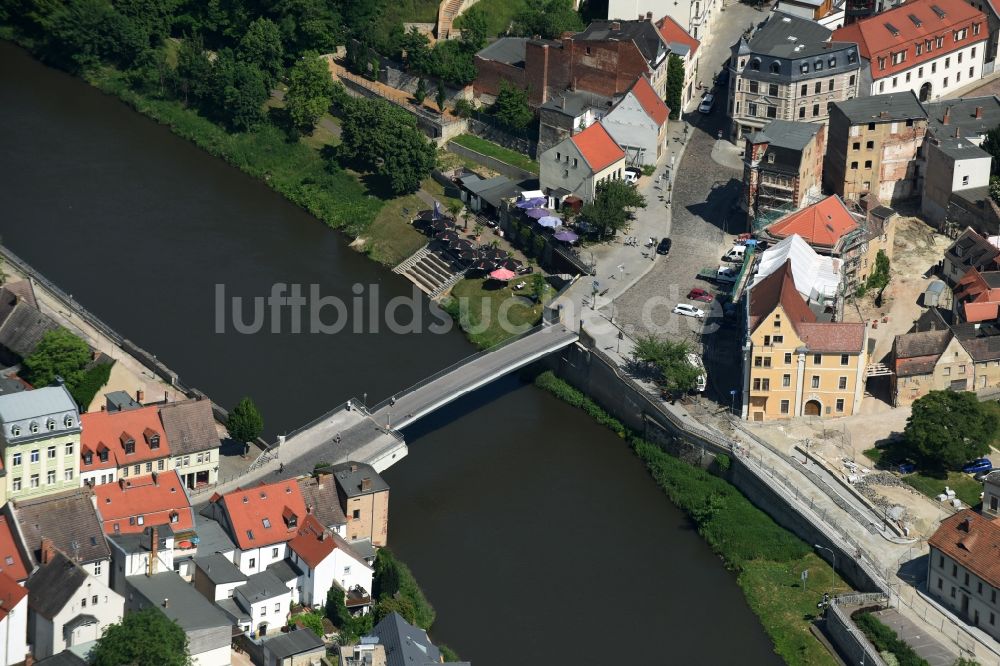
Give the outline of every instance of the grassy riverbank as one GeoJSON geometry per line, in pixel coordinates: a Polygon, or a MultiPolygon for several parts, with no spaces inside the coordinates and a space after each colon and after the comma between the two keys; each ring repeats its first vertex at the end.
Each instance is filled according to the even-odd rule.
{"type": "MultiPolygon", "coordinates": [[[[810,622],[817,613],[816,604],[822,592],[834,589],[845,590],[848,586],[831,572],[830,566],[813,553],[809,545],[781,527],[725,480],[673,457],[630,431],[588,397],[551,373],[546,371],[536,379],[536,385],[588,414],[627,441],[671,502],[686,513],[708,544],[735,573],[749,605],[761,622],[774,644],[775,650],[788,664],[837,664],[835,660],[810,632],[810,622]],[[809,570],[808,586],[803,588],[800,577],[803,570],[809,570]]],[[[725,468],[730,462],[720,457],[717,466],[725,468]]]]}
{"type": "Polygon", "coordinates": [[[451,141],[462,146],[537,175],[539,171],[539,166],[537,162],[522,154],[471,134],[461,134],[451,141]]]}

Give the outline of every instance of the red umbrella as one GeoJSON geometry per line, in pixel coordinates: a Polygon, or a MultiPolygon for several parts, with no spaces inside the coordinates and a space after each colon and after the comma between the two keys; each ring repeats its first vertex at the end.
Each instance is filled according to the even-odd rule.
{"type": "Polygon", "coordinates": [[[495,270],[489,274],[489,278],[501,281],[507,281],[515,277],[516,273],[512,271],[505,268],[500,268],[495,270]]]}

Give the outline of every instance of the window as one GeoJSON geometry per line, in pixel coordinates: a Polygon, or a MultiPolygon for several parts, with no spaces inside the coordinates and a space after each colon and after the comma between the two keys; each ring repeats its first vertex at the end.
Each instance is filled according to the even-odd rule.
{"type": "Polygon", "coordinates": [[[944,77],[942,86],[946,87],[949,85],[948,80],[949,82],[949,78],[948,77],[944,77]]]}
{"type": "Polygon", "coordinates": [[[915,46],[915,55],[919,56],[920,55],[922,54],[923,48],[923,44],[918,42],[915,46]]]}
{"type": "Polygon", "coordinates": [[[18,452],[12,455],[12,465],[15,466],[20,466],[21,464],[21,454],[22,453],[18,452]]]}
{"type": "Polygon", "coordinates": [[[822,92],[822,82],[818,81],[814,84],[814,91],[817,95],[818,94],[822,92]]]}
{"type": "Polygon", "coordinates": [[[838,388],[841,390],[846,390],[847,386],[848,378],[845,376],[840,376],[838,382],[838,388]]]}
{"type": "Polygon", "coordinates": [[[199,453],[196,459],[196,463],[200,464],[204,462],[204,455],[203,453],[199,453]]]}
{"type": "Polygon", "coordinates": [[[87,606],[88,599],[85,597],[83,597],[80,602],[81,608],[86,608],[87,606]]]}
{"type": "Polygon", "coordinates": [[[121,474],[126,477],[129,476],[129,468],[126,466],[121,469],[121,474]]]}
{"type": "Polygon", "coordinates": [[[275,547],[273,548],[272,549],[272,558],[277,558],[279,554],[279,548],[275,547]]]}
{"type": "Polygon", "coordinates": [[[267,612],[266,604],[261,606],[261,611],[260,615],[262,616],[266,616],[267,612]]]}
{"type": "Polygon", "coordinates": [[[840,365],[845,366],[849,365],[850,358],[848,354],[842,354],[840,358],[840,365]]]}
{"type": "Polygon", "coordinates": [[[821,60],[816,60],[814,64],[814,69],[817,71],[821,71],[823,68],[823,61],[821,60]]]}
{"type": "Polygon", "coordinates": [[[63,420],[64,426],[68,428],[73,426],[73,421],[74,423],[73,417],[69,415],[66,415],[63,420]]]}
{"type": "MultiPolygon", "coordinates": [[[[974,23],[972,27],[974,36],[978,36],[980,32],[980,23],[974,23]]],[[[974,57],[974,52],[973,55],[974,57]]]]}
{"type": "Polygon", "coordinates": [[[805,107],[800,107],[798,111],[798,117],[800,118],[804,118],[805,116],[805,111],[806,111],[805,107]]]}
{"type": "Polygon", "coordinates": [[[944,63],[945,70],[946,68],[947,70],[950,66],[950,57],[946,57],[944,63]]]}
{"type": "Polygon", "coordinates": [[[785,373],[782,377],[782,386],[785,387],[790,387],[790,385],[791,375],[785,373]]]}
{"type": "Polygon", "coordinates": [[[968,28],[962,28],[962,29],[954,31],[953,36],[954,41],[957,42],[961,41],[967,38],[968,32],[968,28]]]}
{"type": "Polygon", "coordinates": [[[759,71],[760,69],[760,60],[756,58],[750,62],[750,68],[754,71],[759,71]]]}
{"type": "Polygon", "coordinates": [[[55,470],[49,470],[47,473],[46,484],[51,485],[56,482],[56,474],[55,470]]]}
{"type": "Polygon", "coordinates": [[[809,69],[809,67],[807,63],[803,63],[800,67],[800,71],[803,75],[804,74],[808,73],[809,69]]]}
{"type": "Polygon", "coordinates": [[[177,468],[182,467],[183,463],[183,458],[179,457],[177,458],[176,458],[174,462],[175,468],[177,468]]]}
{"type": "Polygon", "coordinates": [[[93,595],[91,599],[91,604],[93,605],[97,605],[99,597],[97,596],[99,595],[93,595]]]}
{"type": "Polygon", "coordinates": [[[775,335],[774,337],[773,335],[773,340],[774,344],[782,344],[783,342],[783,336],[781,335],[775,335]]]}
{"type": "Polygon", "coordinates": [[[12,426],[11,431],[12,436],[16,437],[20,436],[21,432],[20,426],[16,425],[12,426]]]}
{"type": "Polygon", "coordinates": [[[969,183],[969,176],[965,174],[962,178],[962,185],[966,187],[969,183]]]}
{"type": "Polygon", "coordinates": [[[848,63],[852,64],[856,62],[856,53],[852,51],[850,51],[847,55],[848,63]]]}
{"type": "Polygon", "coordinates": [[[72,469],[65,469],[64,472],[64,480],[67,481],[72,481],[74,477],[74,470],[72,469]]]}
{"type": "Polygon", "coordinates": [[[351,567],[349,566],[345,566],[343,575],[345,576],[349,576],[351,571],[351,567]]]}
{"type": "Polygon", "coordinates": [[[207,463],[211,461],[211,452],[209,451],[210,452],[205,452],[205,462],[207,463]]]}
{"type": "Polygon", "coordinates": [[[53,431],[56,427],[56,423],[54,419],[50,418],[46,421],[46,426],[49,431],[53,431]]]}
{"type": "Polygon", "coordinates": [[[32,450],[30,454],[30,461],[31,463],[35,463],[39,462],[39,450],[32,450]]]}
{"type": "Polygon", "coordinates": [[[819,106],[818,104],[814,104],[812,110],[812,116],[815,117],[819,115],[819,106]]]}
{"type": "Polygon", "coordinates": [[[918,68],[917,76],[918,78],[922,78],[923,76],[923,70],[924,68],[922,66],[918,68]]]}
{"type": "Polygon", "coordinates": [[[160,471],[164,471],[165,465],[165,459],[161,459],[157,461],[157,470],[160,471]]]}
{"type": "Polygon", "coordinates": [[[853,142],[852,146],[852,150],[860,150],[860,142],[853,142]]]}
{"type": "Polygon", "coordinates": [[[361,513],[360,510],[355,509],[352,513],[352,520],[360,520],[361,513]]]}
{"type": "Polygon", "coordinates": [[[820,386],[820,377],[814,374],[811,378],[811,387],[814,389],[818,389],[820,386]]]}
{"type": "Polygon", "coordinates": [[[884,92],[885,84],[885,82],[884,81],[880,81],[879,84],[879,91],[880,93],[884,92]]]}
{"type": "Polygon", "coordinates": [[[937,61],[933,61],[931,64],[931,74],[936,73],[936,69],[937,61]]]}
{"type": "Polygon", "coordinates": [[[963,56],[962,52],[959,52],[957,55],[957,63],[960,64],[961,64],[963,60],[963,56]]]}
{"type": "Polygon", "coordinates": [[[145,465],[145,472],[148,473],[152,472],[152,462],[146,462],[145,465]]]}
{"type": "Polygon", "coordinates": [[[779,96],[779,86],[775,83],[771,83],[768,87],[768,96],[779,96]]]}
{"type": "Polygon", "coordinates": [[[835,406],[835,412],[841,413],[844,411],[845,403],[844,399],[837,399],[835,406]]]}
{"type": "Polygon", "coordinates": [[[874,149],[874,141],[867,141],[866,144],[866,149],[870,150],[874,149]]]}
{"type": "Polygon", "coordinates": [[[950,592],[950,596],[953,598],[957,597],[956,596],[956,588],[953,586],[951,586],[950,592]]]}
{"type": "Polygon", "coordinates": [[[779,74],[780,72],[780,63],[776,61],[773,61],[770,65],[770,73],[775,74],[779,74]]]}
{"type": "Polygon", "coordinates": [[[906,51],[902,51],[891,54],[892,64],[897,65],[905,62],[906,58],[906,51]]]}
{"type": "Polygon", "coordinates": [[[970,52],[970,57],[974,59],[976,56],[976,47],[973,47],[970,52]]]}
{"type": "Polygon", "coordinates": [[[886,58],[884,57],[878,57],[878,62],[879,70],[885,70],[886,62],[886,58]]]}
{"type": "Polygon", "coordinates": [[[557,150],[556,157],[557,162],[561,161],[561,153],[558,151],[557,150]]]}
{"type": "Polygon", "coordinates": [[[750,93],[759,93],[759,84],[756,80],[751,80],[748,84],[749,88],[748,89],[750,93]]]}
{"type": "Polygon", "coordinates": [[[858,167],[858,162],[856,161],[852,161],[851,164],[850,168],[855,171],[858,167]]]}
{"type": "Polygon", "coordinates": [[[22,486],[22,482],[20,477],[18,477],[13,479],[12,484],[12,491],[16,492],[20,491],[22,486]]]}
{"type": "Polygon", "coordinates": [[[137,518],[137,524],[139,525],[143,525],[144,523],[144,516],[140,515],[137,518]]]}
{"type": "MultiPolygon", "coordinates": [[[[769,118],[776,118],[776,114],[777,108],[769,105],[766,110],[766,116],[769,118]]],[[[773,163],[773,154],[771,160],[773,163]]]]}
{"type": "Polygon", "coordinates": [[[937,586],[939,590],[942,589],[943,585],[943,579],[939,577],[937,583],[938,581],[938,586],[937,586]]]}
{"type": "Polygon", "coordinates": [[[256,562],[256,558],[250,558],[248,563],[248,567],[252,569],[255,568],[256,562]]]}
{"type": "Polygon", "coordinates": [[[821,365],[822,363],[822,355],[820,354],[814,354],[813,357],[813,363],[816,365],[821,365]]]}
{"type": "Polygon", "coordinates": [[[275,604],[275,613],[280,613],[281,607],[280,601],[275,604]]]}
{"type": "Polygon", "coordinates": [[[802,84],[801,86],[801,90],[800,95],[805,97],[808,93],[808,85],[806,84],[802,84]]]}
{"type": "Polygon", "coordinates": [[[108,449],[104,449],[100,451],[99,452],[98,456],[101,462],[107,462],[109,459],[109,453],[108,449]]]}
{"type": "Polygon", "coordinates": [[[909,72],[907,72],[905,76],[905,80],[907,83],[911,81],[911,73],[909,72]]]}
{"type": "Polygon", "coordinates": [[[835,80],[831,78],[828,82],[828,91],[833,91],[835,86],[835,80]]]}
{"type": "Polygon", "coordinates": [[[866,160],[864,164],[864,168],[869,169],[872,167],[872,161],[870,160],[866,160]]]}
{"type": "Polygon", "coordinates": [[[136,464],[135,466],[134,464],[133,473],[138,476],[141,472],[141,466],[140,464],[136,464]]]}
{"type": "Polygon", "coordinates": [[[894,76],[891,81],[892,83],[892,87],[895,88],[898,86],[898,77],[896,77],[894,76]]]}
{"type": "Polygon", "coordinates": [[[39,429],[39,425],[35,422],[31,422],[29,426],[29,431],[32,433],[37,433],[39,429]]]}
{"type": "Polygon", "coordinates": [[[790,406],[789,400],[780,400],[780,414],[788,414],[790,406]]]}
{"type": "Polygon", "coordinates": [[[183,458],[183,462],[184,466],[186,466],[190,465],[190,456],[186,454],[183,458]]]}
{"type": "Polygon", "coordinates": [[[836,67],[836,58],[834,57],[830,57],[828,61],[828,66],[832,68],[836,67]]]}
{"type": "Polygon", "coordinates": [[[852,87],[855,85],[856,81],[856,76],[852,74],[849,78],[849,86],[852,87]]]}
{"type": "Polygon", "coordinates": [[[784,363],[789,365],[792,361],[792,354],[790,353],[785,353],[784,356],[784,363]]]}
{"type": "Polygon", "coordinates": [[[935,40],[935,48],[942,48],[943,46],[943,37],[938,36],[935,40]]]}
{"type": "Polygon", "coordinates": [[[957,578],[957,572],[958,574],[957,565],[953,563],[952,568],[952,576],[953,578],[957,578]]]}
{"type": "Polygon", "coordinates": [[[54,446],[51,446],[47,447],[47,458],[50,459],[55,459],[56,457],[56,447],[54,446]]]}
{"type": "Polygon", "coordinates": [[[868,131],[874,131],[876,128],[876,124],[872,122],[868,124],[868,131]]]}

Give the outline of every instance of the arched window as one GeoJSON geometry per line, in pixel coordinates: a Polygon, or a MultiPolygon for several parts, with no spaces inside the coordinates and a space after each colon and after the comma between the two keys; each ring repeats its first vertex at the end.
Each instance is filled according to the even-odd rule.
{"type": "Polygon", "coordinates": [[[73,426],[73,417],[70,415],[66,415],[64,418],[64,426],[68,428],[73,426]]]}
{"type": "Polygon", "coordinates": [[[781,69],[779,61],[773,61],[770,65],[770,72],[773,74],[779,74],[781,69]]]}
{"type": "Polygon", "coordinates": [[[37,433],[39,429],[37,422],[32,421],[29,426],[29,429],[31,433],[37,433]]]}
{"type": "Polygon", "coordinates": [[[21,429],[19,425],[15,425],[11,427],[11,435],[14,437],[18,437],[21,433],[21,429]]]}
{"type": "Polygon", "coordinates": [[[54,430],[56,426],[56,423],[54,419],[50,418],[46,421],[46,426],[49,431],[50,431],[54,430]]]}
{"type": "Polygon", "coordinates": [[[750,68],[755,71],[759,71],[760,69],[760,59],[758,58],[754,58],[750,63],[750,68]]]}

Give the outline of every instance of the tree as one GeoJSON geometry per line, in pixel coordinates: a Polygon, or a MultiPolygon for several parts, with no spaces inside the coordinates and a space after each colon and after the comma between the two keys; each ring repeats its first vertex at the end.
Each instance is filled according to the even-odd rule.
{"type": "Polygon", "coordinates": [[[414,26],[399,39],[397,55],[404,63],[409,70],[422,72],[426,71],[430,56],[429,38],[414,26]]]}
{"type": "Polygon", "coordinates": [[[633,362],[647,370],[652,371],[656,382],[668,391],[681,393],[689,391],[695,387],[701,371],[688,361],[687,357],[691,350],[690,345],[684,340],[674,341],[662,339],[648,334],[637,339],[633,354],[633,362]]]}
{"type": "Polygon", "coordinates": [[[375,598],[390,597],[396,595],[400,588],[400,580],[401,576],[399,566],[393,556],[384,550],[380,550],[375,563],[375,569],[373,577],[373,593],[375,598]]]}
{"type": "Polygon", "coordinates": [[[382,100],[368,99],[358,99],[351,102],[345,110],[342,122],[342,142],[340,148],[343,158],[357,160],[360,167],[389,178],[391,188],[395,194],[411,193],[419,189],[421,180],[426,177],[435,166],[437,157],[435,148],[417,128],[415,118],[404,110],[382,100]]]}
{"type": "Polygon", "coordinates": [[[308,52],[291,68],[289,88],[285,98],[287,111],[294,126],[303,133],[311,133],[319,118],[329,109],[334,93],[334,84],[325,59],[320,58],[315,52],[308,52]]]}
{"type": "Polygon", "coordinates": [[[888,257],[883,250],[879,250],[876,256],[875,265],[871,274],[869,275],[865,285],[867,289],[880,290],[887,286],[890,278],[890,262],[888,257]]]}
{"type": "Polygon", "coordinates": [[[230,436],[236,441],[248,443],[259,437],[263,429],[263,421],[260,413],[251,398],[245,396],[230,413],[227,420],[226,426],[230,436]]]}
{"type": "Polygon", "coordinates": [[[423,104],[427,94],[426,85],[424,80],[421,76],[418,81],[416,89],[413,95],[415,101],[418,106],[423,104]]]}
{"type": "Polygon", "coordinates": [[[602,238],[614,234],[626,225],[630,214],[629,209],[636,208],[645,208],[646,204],[645,199],[636,189],[621,180],[611,180],[598,185],[596,196],[594,202],[585,205],[581,211],[580,216],[596,228],[602,238]]]}
{"type": "Polygon", "coordinates": [[[196,36],[183,39],[178,50],[176,72],[178,93],[182,93],[185,103],[192,101],[196,104],[200,104],[211,98],[212,82],[212,63],[205,52],[203,40],[196,36]]]}
{"type": "Polygon", "coordinates": [[[500,83],[498,94],[494,103],[491,108],[491,114],[504,126],[514,130],[524,130],[534,118],[534,114],[529,105],[527,92],[512,85],[503,80],[500,83]]]}
{"type": "Polygon", "coordinates": [[[284,71],[284,49],[281,39],[281,31],[274,22],[266,18],[259,18],[250,23],[246,33],[240,41],[237,51],[237,57],[255,66],[265,75],[267,86],[271,89],[284,71]]]}
{"type": "Polygon", "coordinates": [[[294,626],[296,623],[300,623],[305,628],[313,632],[318,637],[322,638],[324,634],[322,615],[316,611],[311,613],[302,613],[291,618],[290,624],[294,626]]]}
{"type": "Polygon", "coordinates": [[[187,666],[191,663],[187,635],[181,627],[153,606],[142,610],[125,614],[121,622],[108,626],[89,654],[88,661],[95,666],[187,666]]]}
{"type": "Polygon", "coordinates": [[[263,119],[263,106],[270,93],[263,73],[254,65],[248,62],[237,61],[233,53],[228,49],[219,53],[213,67],[213,85],[211,101],[206,111],[212,116],[225,124],[233,131],[248,131],[254,129],[263,119]]]}
{"type": "Polygon", "coordinates": [[[444,114],[445,110],[445,103],[447,98],[445,89],[443,83],[439,82],[437,88],[435,99],[439,110],[442,115],[444,114]]]}
{"type": "Polygon", "coordinates": [[[361,636],[369,633],[373,625],[373,618],[371,613],[357,616],[352,616],[346,606],[344,591],[335,585],[328,590],[325,608],[325,614],[338,631],[339,641],[341,645],[356,643],[361,636]]]}
{"type": "Polygon", "coordinates": [[[989,192],[992,199],[996,202],[1000,203],[1000,177],[996,176],[991,176],[989,183],[989,192]]]}
{"type": "Polygon", "coordinates": [[[488,21],[485,10],[481,7],[474,5],[459,16],[457,27],[461,29],[461,41],[466,50],[475,53],[484,47],[487,39],[488,21]]]}
{"type": "Polygon", "coordinates": [[[992,156],[991,169],[991,175],[996,176],[1000,175],[1000,125],[988,132],[981,146],[981,148],[987,152],[992,156]]]}
{"type": "Polygon", "coordinates": [[[453,113],[461,117],[466,118],[471,117],[475,110],[475,108],[471,102],[463,98],[460,98],[454,101],[453,113]]]}
{"type": "Polygon", "coordinates": [[[679,118],[681,111],[681,104],[685,73],[683,61],[678,56],[671,54],[668,61],[667,79],[666,88],[666,98],[665,102],[670,110],[670,118],[675,119],[679,118]]]}
{"type": "Polygon", "coordinates": [[[37,387],[47,386],[52,383],[57,376],[62,378],[67,385],[73,386],[82,380],[85,369],[91,359],[91,350],[85,342],[65,328],[58,328],[44,334],[32,354],[23,360],[24,374],[26,381],[37,387]]]}
{"type": "Polygon", "coordinates": [[[514,17],[514,33],[524,36],[532,36],[537,35],[547,39],[557,39],[566,31],[578,32],[582,30],[584,26],[579,14],[575,11],[572,0],[528,0],[526,7],[514,17]]]}
{"type": "Polygon", "coordinates": [[[417,622],[417,613],[413,602],[408,598],[401,596],[394,597],[385,597],[379,600],[377,605],[373,612],[375,616],[373,622],[376,624],[384,618],[394,612],[398,613],[409,623],[415,625],[417,622]]]}
{"type": "Polygon", "coordinates": [[[341,17],[332,3],[321,0],[279,0],[273,7],[273,11],[277,16],[276,21],[283,34],[283,43],[287,54],[294,57],[309,51],[317,51],[321,53],[331,53],[343,40],[341,17]]]}
{"type": "Polygon", "coordinates": [[[914,402],[904,432],[904,445],[908,453],[928,468],[941,470],[946,469],[956,469],[966,462],[987,453],[1000,423],[996,415],[984,409],[972,392],[933,391],[914,402]]]}

